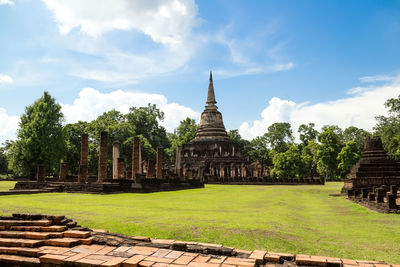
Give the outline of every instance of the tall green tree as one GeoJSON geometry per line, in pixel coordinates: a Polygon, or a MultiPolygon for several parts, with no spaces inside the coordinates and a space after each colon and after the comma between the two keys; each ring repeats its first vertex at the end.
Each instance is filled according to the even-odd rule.
{"type": "Polygon", "coordinates": [[[171,146],[167,151],[167,152],[171,159],[174,159],[176,152],[176,148],[192,140],[195,136],[197,132],[198,126],[195,121],[195,120],[188,117],[184,120],[180,121],[179,125],[174,132],[175,133],[169,133],[168,136],[171,146]]]}
{"type": "Polygon", "coordinates": [[[71,173],[78,173],[79,171],[80,158],[81,138],[82,134],[87,133],[87,129],[88,123],[80,121],[72,124],[65,124],[64,128],[66,147],[66,151],[63,157],[63,161],[68,163],[68,168],[71,173]]]}
{"type": "Polygon", "coordinates": [[[265,137],[266,136],[260,136],[255,138],[249,142],[248,155],[250,157],[251,161],[259,161],[265,166],[271,166],[272,164],[271,151],[268,146],[268,143],[265,137]]]}
{"type": "Polygon", "coordinates": [[[125,116],[129,124],[134,125],[136,134],[141,135],[146,138],[153,148],[162,147],[165,149],[170,147],[171,145],[166,132],[165,128],[158,123],[164,120],[164,113],[160,110],[153,104],[148,104],[148,107],[131,107],[129,111],[125,116]]]}
{"type": "Polygon", "coordinates": [[[307,124],[301,124],[298,129],[300,140],[301,141],[303,146],[307,146],[308,142],[309,142],[312,140],[316,140],[317,137],[319,133],[318,132],[315,128],[315,124],[313,123],[309,123],[307,124]]]}
{"type": "Polygon", "coordinates": [[[279,123],[274,123],[268,127],[268,132],[264,134],[264,136],[270,147],[275,153],[281,153],[286,151],[289,147],[289,145],[293,143],[294,139],[294,138],[290,123],[284,122],[277,122],[279,123]]]}
{"type": "Polygon", "coordinates": [[[339,163],[338,166],[338,171],[341,178],[345,178],[349,173],[351,169],[357,162],[360,158],[361,154],[357,143],[353,141],[348,141],[344,147],[341,150],[337,158],[339,163]]]}
{"type": "Polygon", "coordinates": [[[347,128],[346,128],[343,133],[343,140],[346,145],[350,140],[354,142],[358,151],[357,153],[360,154],[362,153],[365,140],[367,136],[371,136],[371,133],[360,128],[354,127],[355,126],[351,126],[347,128]]]}
{"type": "Polygon", "coordinates": [[[400,160],[400,94],[397,98],[393,98],[389,99],[385,102],[385,106],[388,110],[388,116],[376,116],[377,123],[374,129],[375,134],[381,137],[384,148],[387,152],[390,157],[397,160],[400,160]]]}
{"type": "Polygon", "coordinates": [[[320,174],[327,178],[331,179],[335,179],[336,177],[338,163],[339,163],[337,158],[339,153],[341,149],[341,141],[339,135],[335,132],[333,128],[326,128],[318,137],[320,144],[318,148],[317,155],[317,169],[320,174]]]}
{"type": "Polygon", "coordinates": [[[38,164],[45,164],[47,171],[55,173],[58,170],[60,161],[65,151],[65,143],[62,124],[64,117],[61,111],[61,107],[49,93],[45,91],[43,96],[30,105],[25,108],[25,113],[21,116],[19,126],[17,137],[17,141],[13,143],[14,148],[10,148],[12,152],[16,153],[12,166],[16,168],[13,170],[22,174],[27,174],[36,170],[38,164]]]}
{"type": "Polygon", "coordinates": [[[271,176],[275,177],[284,178],[296,178],[305,177],[308,171],[307,164],[301,154],[301,152],[298,146],[294,144],[290,144],[288,149],[284,152],[278,153],[274,156],[273,161],[273,167],[271,170],[271,176]]]}
{"type": "Polygon", "coordinates": [[[249,156],[250,143],[249,141],[242,138],[237,129],[233,129],[235,130],[231,130],[227,133],[230,138],[236,145],[240,150],[242,154],[243,157],[245,157],[249,156]]]}

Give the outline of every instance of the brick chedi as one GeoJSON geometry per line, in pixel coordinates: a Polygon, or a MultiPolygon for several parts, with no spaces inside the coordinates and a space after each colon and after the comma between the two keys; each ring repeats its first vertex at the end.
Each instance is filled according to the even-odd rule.
{"type": "Polygon", "coordinates": [[[188,143],[177,149],[177,152],[175,165],[178,175],[195,179],[205,179],[204,182],[210,182],[209,178],[214,177],[218,179],[227,179],[231,177],[231,173],[235,173],[237,177],[242,177],[242,164],[247,162],[242,156],[241,152],[230,139],[224,125],[222,115],[218,110],[213,84],[212,73],[210,73],[208,93],[205,109],[201,115],[201,119],[199,125],[195,138],[188,143]]]}
{"type": "Polygon", "coordinates": [[[355,190],[363,188],[370,188],[382,186],[382,185],[389,186],[393,185],[400,186],[400,164],[389,159],[383,148],[381,138],[377,136],[371,138],[367,136],[364,146],[364,150],[360,159],[350,172],[349,179],[345,181],[342,191],[344,193],[350,190],[355,190]]]}

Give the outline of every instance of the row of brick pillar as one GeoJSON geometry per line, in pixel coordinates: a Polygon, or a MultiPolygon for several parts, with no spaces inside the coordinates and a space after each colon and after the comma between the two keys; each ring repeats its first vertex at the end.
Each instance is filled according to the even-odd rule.
{"type": "Polygon", "coordinates": [[[397,192],[399,188],[397,185],[393,185],[389,186],[383,185],[384,186],[370,188],[352,189],[347,191],[348,197],[351,198],[357,198],[364,199],[367,201],[375,202],[376,204],[383,203],[384,203],[384,199],[386,196],[387,200],[387,203],[389,208],[397,208],[396,200],[397,198],[397,192]]]}
{"type": "MultiPolygon", "coordinates": [[[[120,143],[117,141],[113,142],[113,160],[112,179],[120,179],[129,178],[136,179],[137,174],[142,174],[143,172],[141,165],[141,146],[139,137],[134,137],[132,155],[132,169],[130,177],[126,177],[125,170],[125,165],[124,158],[120,158],[120,143]]],[[[108,133],[104,131],[100,133],[99,153],[98,164],[98,177],[97,182],[100,183],[107,179],[107,153],[108,133]]],[[[78,177],[78,182],[83,183],[88,182],[88,134],[83,134],[81,137],[81,144],[80,163],[78,177]]],[[[156,163],[156,168],[154,165],[154,160],[149,160],[148,163],[147,173],[146,178],[153,178],[155,171],[157,179],[163,179],[163,173],[162,169],[163,163],[163,149],[159,147],[157,148],[156,163]]],[[[46,172],[45,165],[38,165],[37,176],[37,181],[44,181],[46,172]]],[[[62,181],[66,180],[68,169],[67,163],[61,163],[59,179],[62,181]]]]}

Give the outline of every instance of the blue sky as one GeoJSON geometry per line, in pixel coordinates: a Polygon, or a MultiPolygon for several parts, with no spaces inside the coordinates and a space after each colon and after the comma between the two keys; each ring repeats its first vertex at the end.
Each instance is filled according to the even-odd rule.
{"type": "Polygon", "coordinates": [[[249,139],[263,133],[272,122],[289,121],[296,132],[299,124],[313,122],[319,127],[325,124],[337,124],[342,127],[355,126],[371,130],[375,123],[374,116],[385,113],[384,100],[400,94],[400,1],[256,1],[220,0],[189,1],[179,0],[141,1],[73,0],[69,1],[47,0],[39,1],[0,0],[0,125],[0,142],[15,137],[19,116],[24,112],[24,108],[42,95],[44,89],[49,91],[62,106],[67,122],[92,119],[103,112],[115,108],[125,113],[131,105],[142,106],[149,102],[156,103],[166,114],[165,127],[171,132],[186,115],[197,119],[204,106],[208,83],[208,71],[213,70],[217,101],[227,129],[240,129],[241,135],[249,139]]]}

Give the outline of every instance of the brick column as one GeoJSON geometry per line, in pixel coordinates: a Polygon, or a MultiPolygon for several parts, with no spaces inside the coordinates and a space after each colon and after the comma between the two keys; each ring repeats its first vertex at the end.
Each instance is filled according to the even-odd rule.
{"type": "Polygon", "coordinates": [[[98,178],[97,182],[101,182],[107,178],[107,142],[108,134],[106,131],[102,131],[100,135],[100,144],[99,151],[98,170],[98,178]]]}
{"type": "Polygon", "coordinates": [[[78,181],[80,183],[84,183],[88,182],[88,166],[86,165],[81,165],[79,166],[78,181]]]}
{"type": "Polygon", "coordinates": [[[154,178],[154,160],[148,160],[147,169],[146,179],[147,178],[154,178]]]}
{"type": "Polygon", "coordinates": [[[39,166],[38,164],[37,171],[37,180],[38,182],[42,182],[45,181],[46,171],[46,166],[42,164],[40,164],[39,166]]]}
{"type": "Polygon", "coordinates": [[[162,171],[163,163],[163,159],[162,157],[163,151],[162,147],[157,147],[156,162],[156,178],[159,179],[163,179],[163,169],[162,171]]]}
{"type": "Polygon", "coordinates": [[[119,157],[117,160],[117,178],[120,179],[124,179],[125,177],[125,167],[124,158],[119,157]]]}
{"type": "Polygon", "coordinates": [[[114,141],[113,144],[113,171],[112,178],[114,179],[118,179],[118,173],[119,175],[118,168],[118,159],[120,156],[120,143],[118,141],[114,141]]]}
{"type": "Polygon", "coordinates": [[[66,163],[61,163],[60,166],[59,180],[62,181],[66,181],[67,176],[68,172],[68,164],[66,163]]]}
{"type": "Polygon", "coordinates": [[[132,178],[134,179],[136,178],[136,174],[140,172],[140,160],[141,158],[140,141],[139,137],[135,136],[133,140],[132,159],[132,178]]]}
{"type": "Polygon", "coordinates": [[[80,163],[78,177],[78,182],[82,183],[87,182],[88,172],[88,134],[84,133],[81,137],[81,144],[80,163]]]}

